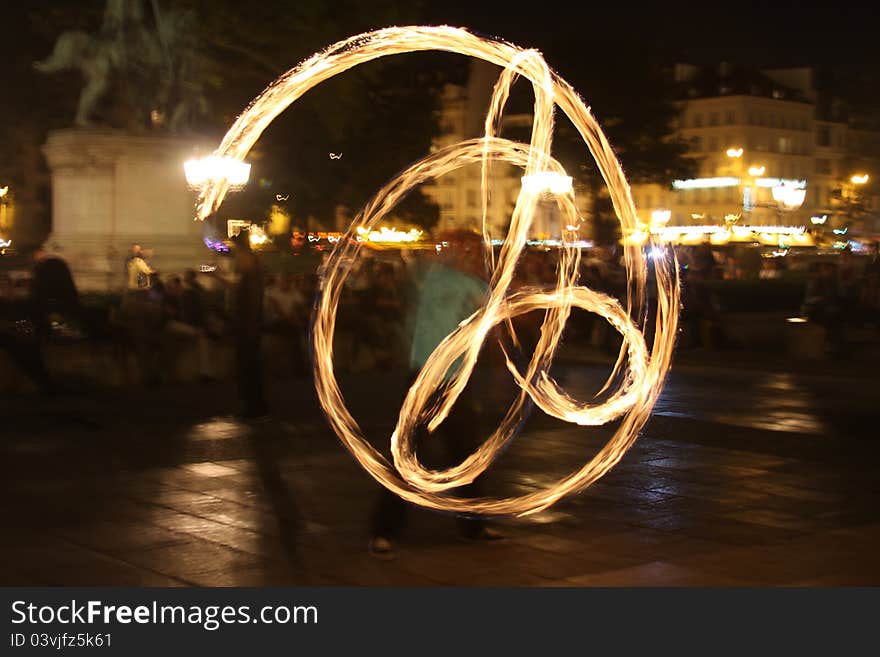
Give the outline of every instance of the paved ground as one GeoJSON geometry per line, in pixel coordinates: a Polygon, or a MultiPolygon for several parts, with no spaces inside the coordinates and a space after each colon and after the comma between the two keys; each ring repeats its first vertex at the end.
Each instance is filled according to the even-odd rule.
{"type": "MultiPolygon", "coordinates": [[[[238,423],[230,416],[232,388],[222,385],[68,395],[47,403],[28,397],[0,400],[3,494],[0,498],[0,585],[541,585],[546,586],[717,585],[721,586],[832,585],[880,585],[880,441],[876,439],[877,380],[750,370],[682,369],[674,373],[652,421],[619,466],[588,491],[528,520],[500,520],[508,540],[487,545],[457,541],[453,518],[415,510],[395,561],[379,561],[367,555],[367,520],[377,490],[325,426],[307,379],[273,383],[274,420],[256,427],[238,423]]],[[[578,467],[603,444],[608,431],[588,431],[537,417],[493,468],[486,484],[491,494],[526,492],[578,467]]],[[[402,374],[351,375],[342,387],[368,434],[383,438],[402,387],[402,374]]],[[[561,379],[576,393],[600,381],[601,371],[588,365],[560,368],[561,379]]],[[[486,387],[503,397],[504,385],[486,387]]]]}

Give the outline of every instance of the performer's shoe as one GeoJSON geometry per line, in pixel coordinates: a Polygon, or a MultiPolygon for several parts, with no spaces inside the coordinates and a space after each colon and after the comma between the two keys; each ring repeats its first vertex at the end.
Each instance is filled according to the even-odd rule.
{"type": "Polygon", "coordinates": [[[386,560],[393,559],[396,555],[394,544],[388,539],[380,536],[372,538],[369,544],[369,552],[373,557],[386,560]]]}

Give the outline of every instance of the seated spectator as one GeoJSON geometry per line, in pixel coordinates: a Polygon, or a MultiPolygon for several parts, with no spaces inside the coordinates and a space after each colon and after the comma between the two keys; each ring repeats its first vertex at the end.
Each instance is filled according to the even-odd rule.
{"type": "Polygon", "coordinates": [[[31,280],[29,298],[32,318],[41,339],[48,338],[53,331],[68,337],[81,336],[81,327],[82,311],[78,294],[69,265],[59,256],[47,254],[41,247],[33,252],[34,265],[31,280]]]}
{"type": "Polygon", "coordinates": [[[279,278],[277,285],[266,288],[265,299],[266,323],[268,327],[280,330],[299,327],[304,323],[305,311],[305,299],[298,287],[294,285],[293,275],[285,274],[279,278]]]}
{"type": "Polygon", "coordinates": [[[216,379],[213,365],[212,348],[209,335],[205,328],[203,318],[198,309],[200,302],[193,299],[194,294],[193,283],[195,272],[190,270],[187,274],[188,286],[186,287],[179,276],[171,276],[164,288],[164,293],[162,299],[163,315],[164,319],[163,330],[166,335],[175,336],[184,336],[195,340],[198,356],[200,381],[211,381],[216,379]]]}
{"type": "Polygon", "coordinates": [[[389,263],[383,263],[376,267],[370,289],[370,302],[364,307],[364,336],[373,352],[378,366],[388,368],[395,364],[395,355],[403,353],[406,348],[404,334],[405,329],[404,304],[404,295],[396,276],[393,266],[389,263]]]}
{"type": "Polygon", "coordinates": [[[264,299],[266,329],[270,332],[284,336],[290,349],[293,370],[300,373],[304,372],[306,368],[308,310],[306,304],[305,297],[291,274],[284,274],[278,280],[276,285],[266,289],[264,299]]]}

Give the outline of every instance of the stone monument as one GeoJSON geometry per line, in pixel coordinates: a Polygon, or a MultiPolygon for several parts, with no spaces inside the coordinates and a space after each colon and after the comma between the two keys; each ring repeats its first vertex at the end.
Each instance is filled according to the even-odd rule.
{"type": "Polygon", "coordinates": [[[52,182],[52,229],[48,243],[68,260],[81,290],[113,290],[123,286],[123,262],[131,243],[138,242],[152,255],[151,264],[161,272],[176,272],[198,265],[211,255],[202,240],[202,223],[194,221],[195,194],[187,188],[183,167],[184,160],[211,150],[207,142],[186,134],[194,119],[206,111],[197,63],[199,59],[190,14],[178,11],[160,12],[158,1],[128,0],[107,0],[102,28],[94,35],[79,31],[61,33],[49,58],[34,65],[44,73],[78,69],[85,79],[72,128],[51,132],[44,147],[52,182]]]}

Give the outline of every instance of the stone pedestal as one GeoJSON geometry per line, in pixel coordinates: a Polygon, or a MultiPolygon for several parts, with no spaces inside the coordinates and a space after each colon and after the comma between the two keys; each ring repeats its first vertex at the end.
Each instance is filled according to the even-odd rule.
{"type": "Polygon", "coordinates": [[[200,147],[203,154],[211,149],[207,145],[173,137],[135,136],[109,129],[67,129],[50,133],[44,151],[51,171],[52,189],[52,230],[47,245],[68,261],[80,290],[89,291],[121,290],[124,284],[124,261],[132,243],[140,243],[148,254],[151,265],[162,273],[179,273],[213,258],[203,241],[203,224],[194,220],[196,194],[187,188],[182,164],[200,147]]]}

